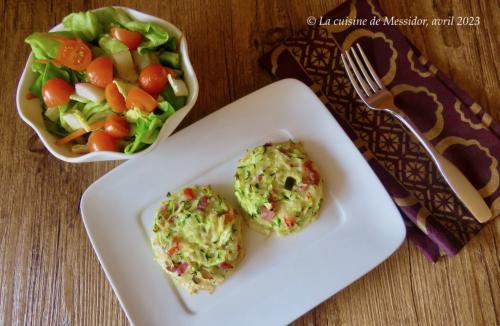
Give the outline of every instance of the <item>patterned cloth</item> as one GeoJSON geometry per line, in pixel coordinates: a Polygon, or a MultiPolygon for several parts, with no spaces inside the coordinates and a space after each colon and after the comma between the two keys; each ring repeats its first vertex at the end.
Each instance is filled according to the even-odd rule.
{"type": "MultiPolygon", "coordinates": [[[[393,117],[386,113],[371,111],[360,102],[346,74],[340,58],[340,48],[345,49],[359,42],[384,83],[395,96],[395,104],[408,115],[430,141],[434,144],[435,148],[458,167],[479,191],[496,217],[500,212],[500,184],[498,160],[500,156],[500,125],[469,96],[433,65],[392,25],[366,26],[331,25],[311,27],[288,39],[260,59],[261,64],[278,78],[296,78],[308,85],[317,95],[338,121],[362,153],[387,189],[402,213],[407,227],[407,236],[433,262],[443,255],[455,255],[482,227],[471,215],[449,188],[420,145],[402,127],[393,117]]],[[[339,18],[351,18],[368,19],[385,17],[376,1],[359,1],[352,0],[345,3],[323,16],[323,20],[339,18]]]]}

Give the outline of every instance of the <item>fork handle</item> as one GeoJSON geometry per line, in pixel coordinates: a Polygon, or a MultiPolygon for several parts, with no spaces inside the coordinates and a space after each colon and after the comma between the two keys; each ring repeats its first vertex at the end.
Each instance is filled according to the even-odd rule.
{"type": "Polygon", "coordinates": [[[426,139],[416,126],[406,114],[394,106],[385,110],[387,111],[399,120],[420,142],[432,160],[447,183],[464,205],[474,217],[477,220],[482,223],[487,222],[492,216],[491,211],[479,193],[464,175],[459,171],[457,167],[436,151],[432,144],[426,139]]]}

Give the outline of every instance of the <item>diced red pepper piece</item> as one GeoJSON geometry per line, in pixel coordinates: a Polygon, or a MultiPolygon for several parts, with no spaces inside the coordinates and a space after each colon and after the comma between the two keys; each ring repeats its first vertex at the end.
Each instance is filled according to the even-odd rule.
{"type": "Polygon", "coordinates": [[[293,216],[286,216],[284,220],[285,224],[289,227],[291,227],[295,225],[296,221],[295,217],[293,216]]]}
{"type": "Polygon", "coordinates": [[[306,184],[314,185],[318,185],[320,181],[320,177],[318,172],[314,169],[312,165],[312,161],[309,160],[304,163],[304,169],[302,178],[302,182],[306,184]]]}
{"type": "Polygon", "coordinates": [[[195,197],[194,192],[195,191],[191,188],[188,187],[183,190],[184,197],[188,200],[192,200],[195,197]]]}
{"type": "Polygon", "coordinates": [[[232,213],[228,212],[224,214],[224,222],[225,224],[229,223],[234,219],[234,215],[232,213]]]}
{"type": "Polygon", "coordinates": [[[172,256],[180,250],[180,246],[179,242],[175,241],[172,247],[168,249],[167,254],[168,256],[172,256]]]}
{"type": "Polygon", "coordinates": [[[222,262],[224,263],[219,264],[219,266],[221,269],[225,269],[225,270],[234,268],[233,265],[230,264],[226,262],[222,262]]]}

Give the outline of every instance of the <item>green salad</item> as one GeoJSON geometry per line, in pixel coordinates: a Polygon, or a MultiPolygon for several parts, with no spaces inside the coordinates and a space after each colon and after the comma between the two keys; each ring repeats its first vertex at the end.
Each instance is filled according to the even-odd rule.
{"type": "Polygon", "coordinates": [[[166,120],[185,105],[189,90],[183,80],[179,51],[179,41],[158,24],[133,20],[123,9],[109,7],[96,10],[70,14],[63,19],[64,31],[54,32],[35,32],[24,40],[31,46],[34,58],[30,66],[36,77],[27,96],[41,99],[45,125],[48,131],[59,137],[55,144],[62,146],[70,145],[73,153],[80,154],[92,151],[116,151],[131,154],[142,150],[154,142],[166,120]]]}

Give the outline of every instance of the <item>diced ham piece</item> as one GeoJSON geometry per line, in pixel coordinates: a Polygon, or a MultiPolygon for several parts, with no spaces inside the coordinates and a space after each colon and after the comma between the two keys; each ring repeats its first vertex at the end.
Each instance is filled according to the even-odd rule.
{"type": "Polygon", "coordinates": [[[199,201],[198,204],[197,209],[201,211],[205,211],[206,208],[208,203],[208,197],[206,196],[202,196],[199,201]]]}
{"type": "Polygon", "coordinates": [[[263,219],[267,221],[271,221],[273,218],[275,214],[273,211],[268,209],[264,206],[262,208],[261,206],[260,212],[262,219],[263,219]]]}
{"type": "Polygon", "coordinates": [[[189,264],[184,262],[176,265],[168,266],[167,269],[170,272],[176,273],[179,277],[180,276],[186,271],[189,266],[189,264]]]}
{"type": "Polygon", "coordinates": [[[306,191],[308,186],[307,184],[302,184],[298,187],[298,191],[302,193],[306,191]]]}
{"type": "Polygon", "coordinates": [[[187,269],[189,265],[187,265],[189,264],[184,262],[184,263],[179,264],[176,269],[176,272],[178,276],[181,276],[187,269]]]}

